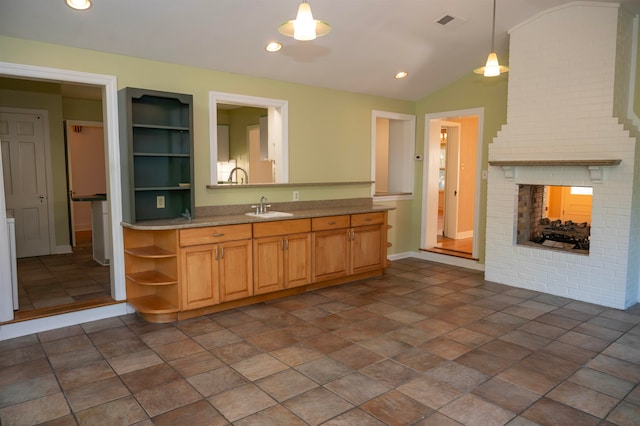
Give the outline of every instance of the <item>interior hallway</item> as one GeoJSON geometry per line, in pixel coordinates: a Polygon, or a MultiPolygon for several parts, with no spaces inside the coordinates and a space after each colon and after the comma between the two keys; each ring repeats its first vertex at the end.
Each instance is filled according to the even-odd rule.
{"type": "Polygon", "coordinates": [[[130,315],[83,324],[0,342],[0,421],[3,426],[45,423],[54,424],[221,425],[501,425],[555,424],[560,425],[637,424],[640,417],[640,306],[622,311],[484,281],[482,272],[413,259],[396,260],[384,276],[302,294],[293,297],[169,324],[150,324],[130,315]]]}
{"type": "Polygon", "coordinates": [[[89,306],[98,306],[115,302],[111,299],[110,278],[110,271],[108,266],[102,266],[93,260],[91,236],[91,232],[77,232],[76,237],[76,246],[71,254],[56,255],[22,258],[17,260],[18,278],[19,310],[15,312],[15,320],[25,320],[70,311],[89,306]]]}

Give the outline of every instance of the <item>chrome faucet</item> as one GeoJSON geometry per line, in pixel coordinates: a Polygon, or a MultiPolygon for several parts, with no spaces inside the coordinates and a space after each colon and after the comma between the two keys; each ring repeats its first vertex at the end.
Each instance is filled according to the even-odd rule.
{"type": "Polygon", "coordinates": [[[249,183],[248,174],[245,169],[237,166],[233,168],[230,173],[227,181],[230,183],[234,181],[232,181],[233,175],[233,173],[236,172],[236,183],[237,181],[237,171],[239,170],[243,172],[244,174],[245,183],[241,181],[241,184],[244,183],[248,184],[249,183]]]}
{"type": "Polygon", "coordinates": [[[251,208],[256,208],[256,214],[263,214],[267,213],[267,208],[272,206],[268,204],[268,200],[266,196],[262,196],[258,205],[252,205],[251,208]]]}

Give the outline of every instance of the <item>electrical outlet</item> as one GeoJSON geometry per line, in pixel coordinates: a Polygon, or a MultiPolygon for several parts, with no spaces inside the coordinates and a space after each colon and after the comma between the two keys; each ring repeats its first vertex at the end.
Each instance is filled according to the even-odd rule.
{"type": "Polygon", "coordinates": [[[165,196],[157,196],[156,199],[156,207],[160,209],[161,208],[165,208],[165,196]]]}
{"type": "Polygon", "coordinates": [[[488,179],[488,170],[482,170],[481,175],[481,179],[485,180],[488,179]]]}
{"type": "Polygon", "coordinates": [[[299,191],[293,191],[293,201],[298,201],[299,199],[299,191]]]}

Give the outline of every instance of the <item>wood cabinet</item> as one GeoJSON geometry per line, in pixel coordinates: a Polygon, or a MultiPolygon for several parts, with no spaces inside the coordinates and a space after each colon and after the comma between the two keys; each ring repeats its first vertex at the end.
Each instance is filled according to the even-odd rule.
{"type": "Polygon", "coordinates": [[[311,236],[310,232],[311,226],[309,218],[292,220],[259,223],[253,224],[253,247],[254,263],[253,270],[254,294],[262,294],[293,287],[309,284],[311,280],[311,236]]]}
{"type": "Polygon", "coordinates": [[[128,302],[146,319],[153,322],[165,322],[266,300],[304,290],[380,274],[387,265],[386,256],[387,212],[352,214],[192,228],[159,230],[124,227],[125,267],[128,302]]]}
{"type": "Polygon", "coordinates": [[[124,242],[127,301],[144,317],[147,314],[161,315],[179,312],[180,298],[178,282],[178,269],[176,231],[172,230],[145,231],[124,228],[123,232],[124,242]]]}
{"type": "Polygon", "coordinates": [[[313,282],[329,280],[383,268],[386,266],[386,214],[382,212],[370,213],[323,217],[312,220],[314,261],[313,276],[313,282]]]}
{"type": "Polygon", "coordinates": [[[253,292],[251,228],[251,224],[242,224],[200,228],[184,229],[179,231],[180,247],[180,260],[182,267],[181,283],[183,304],[183,309],[193,309],[250,296],[253,292]]]}
{"type": "Polygon", "coordinates": [[[179,217],[188,210],[193,215],[195,198],[191,186],[193,182],[193,117],[192,95],[163,92],[134,88],[126,88],[119,91],[120,131],[122,166],[123,218],[128,223],[154,219],[166,219],[179,217]]]}

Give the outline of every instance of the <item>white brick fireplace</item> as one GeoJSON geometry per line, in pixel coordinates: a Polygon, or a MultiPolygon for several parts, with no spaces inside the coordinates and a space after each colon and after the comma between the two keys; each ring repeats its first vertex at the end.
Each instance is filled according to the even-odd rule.
{"type": "Polygon", "coordinates": [[[629,103],[632,96],[638,17],[611,3],[575,2],[541,13],[511,30],[507,121],[489,147],[489,165],[487,212],[485,276],[487,280],[622,309],[639,301],[640,263],[640,166],[637,131],[634,127],[629,103]],[[517,188],[520,184],[540,185],[591,186],[593,191],[590,249],[588,255],[516,245],[517,188]]]}

